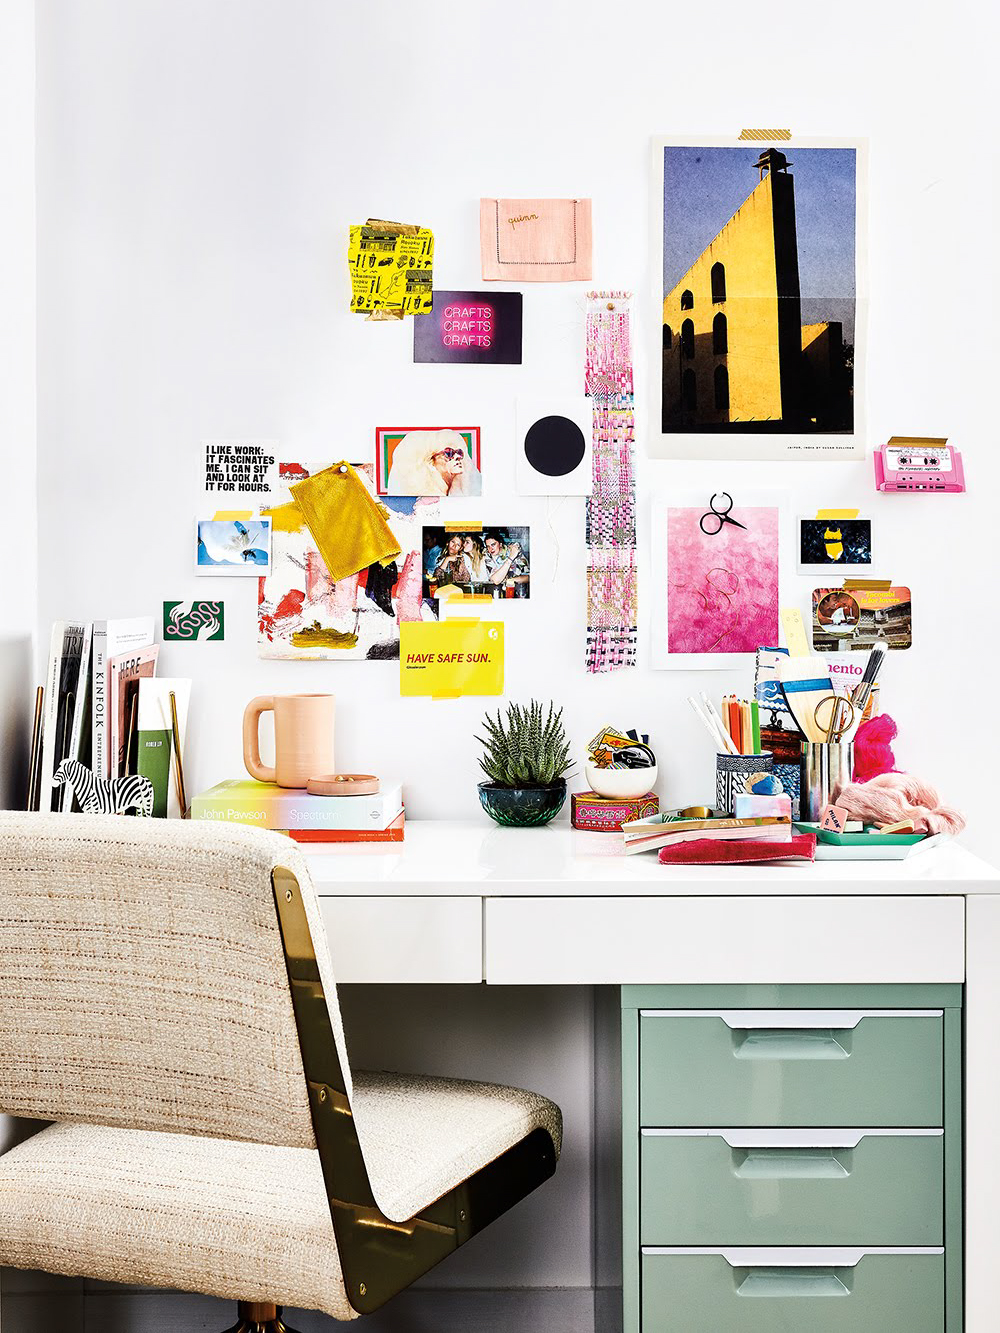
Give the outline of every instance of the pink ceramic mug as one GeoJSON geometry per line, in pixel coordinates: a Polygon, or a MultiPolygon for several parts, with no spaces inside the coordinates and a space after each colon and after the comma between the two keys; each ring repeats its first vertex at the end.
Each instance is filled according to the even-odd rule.
{"type": "Polygon", "coordinates": [[[287,788],[305,788],[308,779],[335,772],[334,737],[335,697],[328,694],[293,694],[255,697],[246,707],[243,719],[243,756],[247,772],[255,779],[287,788]],[[275,764],[273,768],[262,764],[259,747],[259,718],[264,711],[273,711],[275,743],[275,764]]]}

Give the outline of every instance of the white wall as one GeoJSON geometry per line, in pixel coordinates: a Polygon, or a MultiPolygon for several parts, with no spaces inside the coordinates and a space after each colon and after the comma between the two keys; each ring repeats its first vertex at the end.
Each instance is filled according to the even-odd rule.
{"type": "Polygon", "coordinates": [[[32,646],[36,618],[35,261],[34,5],[31,0],[11,0],[0,9],[0,463],[3,479],[6,548],[0,564],[0,808],[19,806],[24,797],[33,689],[32,646]]]}
{"type": "MultiPolygon", "coordinates": [[[[993,799],[976,770],[974,737],[932,691],[975,681],[995,640],[994,619],[980,609],[979,578],[996,551],[988,515],[1000,478],[986,393],[995,376],[992,320],[984,320],[991,210],[985,45],[967,40],[973,5],[935,6],[845,3],[834,14],[781,4],[764,13],[728,1],[712,7],[564,4],[380,6],[370,48],[359,38],[359,11],[318,1],[45,0],[40,4],[39,299],[41,618],[159,613],[163,598],[225,595],[228,642],[166,649],[161,670],[195,677],[193,787],[240,773],[239,720],[244,703],[257,692],[328,689],[338,694],[339,765],[403,775],[412,815],[476,813],[474,728],[484,703],[400,701],[395,663],[259,663],[255,652],[254,581],[196,581],[191,572],[191,527],[201,437],[278,436],[288,456],[364,455],[376,424],[467,418],[482,424],[488,489],[483,516],[533,524],[534,592],[508,625],[508,695],[556,697],[579,744],[607,720],[648,729],[661,755],[662,795],[671,802],[701,799],[711,790],[711,754],[683,700],[694,685],[748,691],[751,671],[707,677],[650,672],[645,632],[637,672],[594,679],[584,673],[583,503],[520,500],[513,495],[513,402],[518,391],[577,391],[582,378],[583,286],[526,286],[523,367],[413,366],[410,325],[369,325],[349,315],[344,253],[347,224],[373,214],[433,225],[439,286],[479,286],[477,208],[480,194],[589,194],[594,198],[596,283],[636,289],[640,335],[657,316],[649,295],[648,152],[652,133],[736,133],[745,123],[790,125],[797,133],[871,137],[870,441],[905,432],[947,436],[964,450],[972,493],[965,498],[874,497],[871,463],[710,466],[645,462],[640,471],[640,547],[648,552],[648,499],[654,487],[787,485],[802,514],[824,504],[855,504],[876,515],[880,573],[912,585],[916,647],[891,659],[883,697],[902,728],[897,756],[970,814],[972,843],[984,848],[993,799]]],[[[646,337],[638,336],[639,454],[647,431],[646,337]]],[[[640,593],[644,625],[658,588],[644,563],[640,593]]]]}
{"type": "MultiPolygon", "coordinates": [[[[508,619],[507,694],[562,701],[577,748],[605,721],[642,726],[657,744],[667,802],[701,800],[712,791],[710,749],[683,701],[693,688],[748,691],[752,669],[709,676],[650,671],[647,625],[656,586],[647,561],[649,496],[655,488],[787,486],[801,514],[823,505],[858,505],[876,517],[881,574],[912,585],[916,647],[891,658],[883,698],[902,728],[897,757],[970,815],[970,844],[989,853],[995,800],[985,758],[998,733],[973,693],[990,685],[998,645],[987,572],[996,568],[993,508],[1000,486],[992,397],[996,369],[991,77],[978,6],[846,2],[834,10],[781,3],[769,7],[574,3],[480,5],[444,0],[363,8],[310,0],[44,0],[39,3],[39,401],[40,627],[59,616],[159,615],[161,600],[218,593],[226,598],[227,643],[164,649],[162,671],[194,676],[192,788],[240,773],[240,712],[255,693],[326,689],[338,694],[338,764],[403,776],[411,815],[476,814],[474,730],[485,701],[400,701],[396,664],[261,663],[256,658],[253,581],[214,584],[191,574],[191,534],[202,437],[277,436],[287,457],[361,455],[376,425],[463,418],[482,424],[488,488],[482,517],[533,524],[533,596],[508,619]],[[946,435],[964,451],[971,491],[967,497],[874,497],[871,463],[717,466],[645,461],[650,290],[649,139],[653,134],[732,134],[745,125],[788,125],[799,134],[868,136],[871,143],[869,441],[900,433],[946,435]],[[516,393],[577,392],[582,381],[583,286],[526,287],[523,367],[414,367],[410,326],[370,325],[347,314],[346,227],[372,214],[433,226],[439,286],[478,288],[478,199],[489,194],[593,196],[596,284],[636,290],[642,635],[639,670],[594,678],[584,672],[584,504],[521,500],[513,494],[513,408],[516,393]]],[[[452,1281],[570,1285],[586,1279],[589,1237],[579,1221],[588,1165],[575,1157],[564,1165],[570,1224],[560,1233],[541,1200],[517,1247],[459,1257],[452,1281]]],[[[571,993],[545,1014],[572,1123],[580,1125],[590,1017],[571,993]]],[[[513,1016],[500,996],[494,1016],[504,1049],[483,1049],[476,1076],[517,1078],[508,1043],[519,1022],[537,1037],[538,1015],[527,1000],[513,1016]]],[[[412,1061],[438,1059],[437,999],[412,1014],[412,1061]]],[[[466,1020],[453,1013],[449,1053],[475,1050],[480,1008],[466,1020]]],[[[374,1018],[360,1039],[375,1053],[374,1018]]]]}

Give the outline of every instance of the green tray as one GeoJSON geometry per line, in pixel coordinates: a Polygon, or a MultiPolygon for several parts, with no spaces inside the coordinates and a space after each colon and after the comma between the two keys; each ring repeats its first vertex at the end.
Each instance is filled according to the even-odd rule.
{"type": "Polygon", "coordinates": [[[868,846],[910,846],[922,841],[927,835],[923,833],[901,834],[882,834],[878,830],[846,833],[838,833],[821,828],[818,823],[796,822],[794,828],[799,831],[815,833],[818,842],[838,846],[851,846],[855,847],[868,846]]]}

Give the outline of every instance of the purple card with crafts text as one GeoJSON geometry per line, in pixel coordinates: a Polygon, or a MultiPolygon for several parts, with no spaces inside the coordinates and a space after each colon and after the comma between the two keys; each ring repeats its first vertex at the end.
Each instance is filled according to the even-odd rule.
{"type": "Polygon", "coordinates": [[[434,289],[432,311],[413,320],[414,334],[413,361],[419,363],[519,364],[522,360],[522,294],[518,292],[494,292],[445,291],[434,289]]]}

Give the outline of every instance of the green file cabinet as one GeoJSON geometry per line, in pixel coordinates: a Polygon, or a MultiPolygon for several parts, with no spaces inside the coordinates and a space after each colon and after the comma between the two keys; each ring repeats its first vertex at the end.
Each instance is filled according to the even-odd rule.
{"type": "Polygon", "coordinates": [[[631,986],[622,988],[623,1266],[624,1333],[923,1333],[962,1333],[961,986],[788,986],[631,986]]]}

